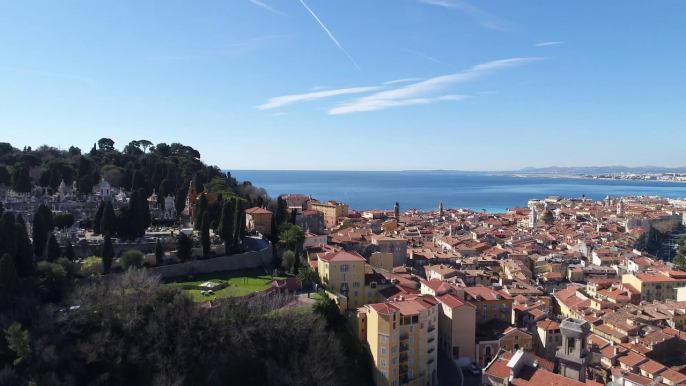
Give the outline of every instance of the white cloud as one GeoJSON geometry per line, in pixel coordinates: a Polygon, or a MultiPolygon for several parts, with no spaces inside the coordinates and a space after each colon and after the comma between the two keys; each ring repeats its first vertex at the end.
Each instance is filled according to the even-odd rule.
{"type": "Polygon", "coordinates": [[[467,99],[470,97],[466,95],[444,95],[442,96],[427,98],[415,98],[400,100],[375,100],[359,105],[346,104],[333,108],[327,112],[331,115],[337,115],[355,112],[370,111],[380,110],[392,107],[405,106],[423,104],[428,104],[443,101],[457,101],[467,99]]]}
{"type": "Polygon", "coordinates": [[[276,97],[270,99],[264,104],[255,107],[259,109],[270,109],[298,102],[309,101],[321,99],[335,96],[368,92],[380,89],[382,87],[376,86],[370,87],[363,87],[340,89],[314,92],[310,93],[289,95],[276,97]]]}
{"type": "Polygon", "coordinates": [[[385,82],[382,83],[385,85],[387,85],[401,83],[414,82],[419,81],[424,79],[422,78],[403,78],[401,79],[393,80],[385,82]]]}
{"type": "Polygon", "coordinates": [[[310,89],[311,91],[315,91],[327,89],[330,87],[324,86],[316,86],[310,89]]]}
{"type": "Polygon", "coordinates": [[[460,0],[455,0],[451,1],[447,0],[418,0],[422,3],[455,9],[461,11],[469,16],[482,26],[490,29],[502,31],[509,31],[514,29],[514,25],[491,14],[482,10],[482,9],[460,0]]]}
{"type": "Polygon", "coordinates": [[[566,42],[560,41],[550,41],[548,42],[544,42],[536,44],[535,46],[551,46],[556,45],[563,44],[566,42]]]}
{"type": "Polygon", "coordinates": [[[284,16],[289,17],[289,16],[274,9],[268,5],[258,0],[249,0],[250,2],[263,8],[271,12],[284,16]]]}
{"type": "Polygon", "coordinates": [[[303,0],[299,0],[302,4],[310,13],[325,31],[338,47],[342,51],[345,53],[345,54],[355,66],[358,70],[362,70],[361,69],[354,60],[342,46],[338,41],[321,21],[313,11],[307,6],[303,0]]]}
{"type": "Polygon", "coordinates": [[[440,99],[426,97],[436,93],[449,86],[474,80],[489,72],[532,62],[544,58],[513,58],[488,62],[474,66],[466,71],[459,73],[436,77],[391,90],[383,91],[348,102],[329,110],[329,114],[342,114],[356,112],[378,110],[393,107],[407,105],[402,102],[409,101],[420,101],[424,104],[434,102],[440,99]]]}

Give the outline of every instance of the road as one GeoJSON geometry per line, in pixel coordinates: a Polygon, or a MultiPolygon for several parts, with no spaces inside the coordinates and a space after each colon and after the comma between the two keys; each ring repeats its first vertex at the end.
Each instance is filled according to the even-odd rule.
{"type": "Polygon", "coordinates": [[[461,378],[460,373],[456,367],[455,363],[451,363],[452,360],[443,352],[439,352],[438,359],[437,369],[438,381],[439,386],[461,386],[461,378]]]}

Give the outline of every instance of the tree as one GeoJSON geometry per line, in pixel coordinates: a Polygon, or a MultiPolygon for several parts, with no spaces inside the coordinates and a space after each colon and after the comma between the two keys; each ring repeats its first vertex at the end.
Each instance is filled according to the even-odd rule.
{"type": "Polygon", "coordinates": [[[4,213],[4,204],[3,206],[2,202],[0,202],[0,219],[4,213]]]}
{"type": "Polygon", "coordinates": [[[195,207],[196,213],[194,228],[197,230],[201,229],[202,225],[203,215],[208,209],[208,201],[205,194],[201,194],[197,202],[195,207]]]}
{"type": "Polygon", "coordinates": [[[23,193],[30,193],[33,185],[31,179],[29,172],[29,167],[22,167],[17,174],[15,178],[14,189],[16,192],[23,193]]]}
{"type": "Polygon", "coordinates": [[[245,214],[243,207],[243,200],[236,200],[234,215],[234,226],[233,245],[234,251],[238,251],[239,249],[241,238],[241,231],[242,219],[245,214]]]}
{"type": "Polygon", "coordinates": [[[226,200],[222,207],[222,213],[218,229],[218,233],[225,244],[225,253],[227,256],[229,255],[233,245],[234,219],[234,200],[226,200]]]}
{"type": "Polygon", "coordinates": [[[97,143],[100,150],[107,151],[114,150],[114,146],[115,142],[111,139],[107,138],[101,138],[97,143]]]}
{"type": "Polygon", "coordinates": [[[62,299],[63,295],[67,290],[69,285],[69,276],[65,267],[60,264],[42,261],[37,266],[36,272],[41,284],[46,290],[41,294],[45,301],[52,302],[58,302],[62,299]]]}
{"type": "Polygon", "coordinates": [[[15,267],[20,277],[27,277],[32,273],[34,266],[34,253],[31,241],[29,237],[26,223],[22,215],[20,213],[17,217],[16,225],[17,229],[17,252],[14,258],[15,267]]]}
{"type": "Polygon", "coordinates": [[[63,253],[62,257],[64,257],[73,262],[75,259],[75,253],[72,245],[70,241],[68,240],[64,250],[63,253]]]}
{"type": "Polygon", "coordinates": [[[53,232],[50,237],[48,241],[46,249],[47,253],[46,257],[48,262],[53,262],[57,260],[61,256],[62,252],[59,244],[53,232]]]}
{"type": "Polygon", "coordinates": [[[15,353],[16,359],[12,362],[16,367],[30,358],[31,353],[29,332],[22,329],[21,325],[17,322],[13,322],[5,331],[8,348],[15,353]]]}
{"type": "Polygon", "coordinates": [[[300,284],[303,288],[307,287],[308,299],[310,296],[310,292],[312,284],[316,282],[318,278],[317,274],[308,264],[299,271],[297,275],[297,279],[300,284]]]}
{"type": "Polygon", "coordinates": [[[285,270],[290,271],[293,267],[295,263],[296,257],[294,252],[289,250],[288,250],[283,253],[282,258],[282,266],[285,270]]]}
{"type": "Polygon", "coordinates": [[[155,249],[155,253],[156,263],[157,266],[162,266],[164,263],[164,251],[163,247],[159,238],[157,238],[155,249]]]}
{"type": "Polygon", "coordinates": [[[296,209],[292,209],[291,214],[290,212],[289,222],[294,225],[296,225],[297,217],[297,211],[296,209]]]}
{"type": "Polygon", "coordinates": [[[53,214],[49,207],[45,204],[41,204],[37,209],[37,213],[40,213],[43,217],[43,219],[45,223],[45,227],[47,232],[53,232],[55,228],[55,224],[53,214]]]}
{"type": "Polygon", "coordinates": [[[180,215],[185,208],[186,202],[186,197],[187,191],[183,188],[179,188],[176,192],[174,203],[176,211],[180,215]]]}
{"type": "Polygon", "coordinates": [[[0,185],[10,185],[11,183],[11,176],[9,172],[9,171],[5,165],[0,165],[0,185]]]}
{"type": "Polygon", "coordinates": [[[142,201],[141,196],[139,190],[134,190],[131,195],[129,200],[128,223],[131,234],[129,236],[132,238],[140,236],[144,234],[146,228],[145,225],[145,221],[143,211],[144,210],[141,206],[142,201]]]}
{"type": "Polygon", "coordinates": [[[102,254],[103,272],[106,274],[110,274],[111,268],[115,255],[113,244],[110,235],[106,233],[104,240],[102,254]]]}
{"type": "Polygon", "coordinates": [[[209,215],[206,211],[203,216],[201,231],[201,243],[203,251],[203,255],[206,257],[209,256],[210,250],[210,238],[209,231],[210,227],[209,220],[209,215]]]}
{"type": "Polygon", "coordinates": [[[105,202],[105,206],[100,223],[100,230],[102,234],[114,234],[116,229],[116,216],[113,205],[110,201],[105,202]]]}
{"type": "Polygon", "coordinates": [[[139,268],[143,266],[144,256],[142,252],[138,250],[130,250],[125,253],[120,259],[121,265],[124,270],[128,270],[130,268],[139,268]]]}
{"type": "Polygon", "coordinates": [[[55,190],[58,188],[62,180],[62,175],[59,167],[55,164],[53,164],[51,168],[50,173],[49,186],[55,190]]]}
{"type": "Polygon", "coordinates": [[[7,254],[13,258],[17,254],[18,248],[18,236],[16,222],[14,214],[10,212],[5,212],[0,220],[0,255],[7,254]]]}
{"type": "Polygon", "coordinates": [[[53,215],[53,222],[56,228],[60,229],[71,228],[75,222],[75,218],[73,214],[69,213],[59,213],[53,215]]]}
{"type": "Polygon", "coordinates": [[[137,170],[133,172],[133,175],[131,185],[131,189],[132,191],[136,191],[142,188],[145,188],[146,184],[146,179],[144,174],[137,170]]]}
{"type": "Polygon", "coordinates": [[[105,201],[101,201],[99,205],[96,212],[94,217],[92,223],[93,232],[96,234],[101,234],[101,229],[100,225],[104,212],[104,210],[106,203],[105,201]]]}
{"type": "Polygon", "coordinates": [[[138,143],[143,149],[144,152],[146,152],[148,148],[152,146],[153,145],[152,142],[151,142],[147,140],[139,140],[138,143]]]}
{"type": "Polygon", "coordinates": [[[103,261],[100,257],[96,256],[89,256],[84,262],[81,267],[81,271],[84,275],[89,276],[96,275],[103,271],[104,266],[103,261]]]}
{"type": "MultiPolygon", "coordinates": [[[[166,210],[165,205],[165,197],[167,197],[170,193],[170,184],[169,180],[165,179],[161,182],[161,183],[159,187],[158,198],[158,202],[160,209],[165,210],[166,210]]],[[[169,208],[170,211],[173,208],[169,208]]]]}
{"type": "Polygon", "coordinates": [[[682,268],[686,268],[686,256],[682,255],[683,254],[679,254],[674,258],[673,263],[676,265],[682,268]]]}
{"type": "Polygon", "coordinates": [[[19,292],[19,278],[14,265],[13,260],[8,254],[4,254],[0,262],[0,309],[10,309],[12,306],[19,292]]]}
{"type": "Polygon", "coordinates": [[[140,204],[143,220],[143,225],[144,227],[142,233],[143,235],[147,229],[151,226],[152,222],[152,218],[149,205],[147,198],[146,190],[142,187],[139,191],[140,195],[139,199],[141,200],[140,204]]]}
{"type": "Polygon", "coordinates": [[[286,221],[288,213],[287,212],[287,204],[283,198],[279,197],[278,196],[277,203],[277,208],[275,214],[276,219],[275,217],[277,227],[280,227],[282,223],[286,221]]]}
{"type": "Polygon", "coordinates": [[[281,231],[279,235],[279,244],[282,249],[293,251],[295,255],[295,259],[293,265],[293,270],[296,275],[299,269],[300,252],[305,239],[304,233],[300,227],[286,222],[281,227],[281,231]]]}
{"type": "Polygon", "coordinates": [[[192,256],[193,242],[190,237],[188,237],[185,233],[181,232],[177,237],[177,242],[176,240],[177,248],[177,255],[181,263],[186,262],[190,260],[192,256]]]}
{"type": "Polygon", "coordinates": [[[47,244],[48,236],[48,232],[43,215],[39,212],[34,213],[32,234],[33,242],[33,250],[35,255],[38,259],[42,258],[47,244]]]}

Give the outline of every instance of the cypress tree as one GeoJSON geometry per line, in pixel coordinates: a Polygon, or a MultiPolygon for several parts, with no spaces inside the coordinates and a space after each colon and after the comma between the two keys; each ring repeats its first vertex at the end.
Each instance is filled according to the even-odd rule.
{"type": "Polygon", "coordinates": [[[74,261],[75,259],[75,253],[72,245],[70,241],[71,240],[68,240],[64,250],[62,256],[66,258],[70,261],[74,261]]]}
{"type": "Polygon", "coordinates": [[[297,215],[297,210],[293,208],[290,214],[289,222],[294,225],[296,225],[297,215]]]}
{"type": "Polygon", "coordinates": [[[105,201],[102,201],[99,205],[97,210],[93,219],[92,227],[95,234],[101,234],[101,223],[106,203],[105,201]]]}
{"type": "Polygon", "coordinates": [[[218,231],[220,236],[225,244],[225,251],[226,255],[229,255],[233,244],[234,210],[235,212],[234,204],[233,200],[226,200],[222,207],[222,214],[220,219],[220,223],[218,231]]]}
{"type": "Polygon", "coordinates": [[[277,207],[275,215],[276,219],[275,217],[277,227],[280,227],[282,223],[286,221],[287,217],[287,205],[285,201],[280,197],[278,197],[277,202],[277,207]]]}
{"type": "Polygon", "coordinates": [[[54,231],[55,225],[53,214],[49,207],[45,204],[42,204],[37,208],[37,212],[41,214],[43,218],[45,224],[46,232],[50,232],[54,231]]]}
{"type": "Polygon", "coordinates": [[[140,202],[142,213],[144,230],[143,228],[143,234],[151,225],[152,218],[147,198],[147,194],[145,189],[139,188],[141,204],[140,202]]]}
{"type": "Polygon", "coordinates": [[[45,250],[48,238],[48,232],[43,215],[39,212],[34,213],[32,234],[33,242],[33,250],[35,255],[38,259],[42,258],[45,250]]]}
{"type": "Polygon", "coordinates": [[[197,202],[195,207],[196,213],[194,228],[197,230],[201,229],[202,220],[203,218],[203,214],[207,211],[208,207],[208,201],[205,194],[201,194],[197,202]]]}
{"type": "Polygon", "coordinates": [[[8,254],[4,254],[0,260],[0,309],[10,309],[16,299],[19,292],[19,277],[16,271],[13,260],[8,254]]]}
{"type": "Polygon", "coordinates": [[[161,183],[159,187],[158,196],[158,204],[160,209],[163,210],[167,210],[167,208],[165,208],[165,197],[167,197],[170,193],[171,189],[169,180],[165,179],[161,182],[161,183]]]}
{"type": "Polygon", "coordinates": [[[14,189],[16,192],[23,193],[30,193],[33,185],[32,186],[31,178],[29,174],[29,167],[22,167],[18,172],[15,178],[14,189]]]}
{"type": "Polygon", "coordinates": [[[179,188],[176,192],[175,198],[174,201],[175,208],[177,212],[178,215],[181,215],[182,211],[185,209],[186,201],[187,190],[183,188],[179,188]]]}
{"type": "Polygon", "coordinates": [[[131,189],[132,191],[136,191],[142,188],[145,189],[146,185],[146,180],[145,175],[143,175],[140,171],[136,170],[133,173],[133,175],[131,183],[131,189]]]}
{"type": "Polygon", "coordinates": [[[157,238],[155,249],[155,253],[156,263],[157,266],[162,266],[164,263],[164,251],[163,247],[159,238],[157,238]]]}
{"type": "Polygon", "coordinates": [[[34,264],[34,254],[32,244],[28,234],[26,223],[22,215],[21,214],[17,216],[16,226],[17,228],[17,253],[14,259],[15,267],[20,277],[27,277],[33,272],[34,264]]]}
{"type": "Polygon", "coordinates": [[[17,231],[16,222],[14,214],[10,212],[5,212],[0,220],[0,255],[7,254],[13,258],[17,253],[17,247],[18,243],[17,236],[18,236],[17,231]]]}
{"type": "Polygon", "coordinates": [[[103,248],[102,255],[103,269],[105,274],[109,274],[110,272],[115,253],[112,241],[110,235],[106,234],[104,238],[103,248]]]}
{"type": "Polygon", "coordinates": [[[243,204],[242,200],[238,199],[236,202],[234,214],[234,226],[233,245],[234,251],[238,251],[239,249],[241,237],[241,231],[242,217],[244,213],[243,204]]]}
{"type": "Polygon", "coordinates": [[[102,215],[99,226],[101,234],[114,234],[116,226],[116,217],[113,206],[111,202],[107,201],[104,205],[104,209],[102,215]]]}
{"type": "Polygon", "coordinates": [[[203,255],[207,257],[210,252],[210,238],[209,231],[210,227],[209,220],[209,215],[206,211],[203,215],[201,233],[201,242],[203,250],[203,255]]]}
{"type": "Polygon", "coordinates": [[[61,182],[62,177],[61,172],[59,168],[56,164],[53,164],[51,168],[50,174],[49,185],[52,188],[56,190],[59,186],[61,182]]]}
{"type": "Polygon", "coordinates": [[[130,232],[132,234],[128,235],[133,238],[143,235],[145,230],[145,224],[142,211],[141,205],[140,190],[134,190],[131,195],[129,201],[129,218],[128,220],[130,232]]]}
{"type": "Polygon", "coordinates": [[[186,262],[190,260],[192,256],[193,242],[186,234],[181,232],[177,237],[177,255],[181,263],[186,262]]]}
{"type": "Polygon", "coordinates": [[[0,216],[1,218],[4,213],[4,204],[3,206],[2,202],[0,202],[0,216]]]}
{"type": "Polygon", "coordinates": [[[46,248],[47,250],[47,262],[54,262],[61,256],[62,252],[59,244],[53,232],[50,237],[46,248]]]}

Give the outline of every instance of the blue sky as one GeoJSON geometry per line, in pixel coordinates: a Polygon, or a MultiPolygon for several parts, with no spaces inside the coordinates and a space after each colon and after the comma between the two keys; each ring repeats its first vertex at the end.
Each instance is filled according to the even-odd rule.
{"type": "Polygon", "coordinates": [[[684,64],[686,57],[686,2],[678,0],[648,1],[536,1],[380,0],[58,1],[0,2],[0,139],[18,147],[51,144],[66,148],[73,143],[85,150],[101,137],[112,137],[119,149],[133,139],[190,144],[201,152],[204,161],[230,169],[405,170],[413,169],[503,170],[532,166],[651,165],[684,166],[686,83],[684,64]]]}

